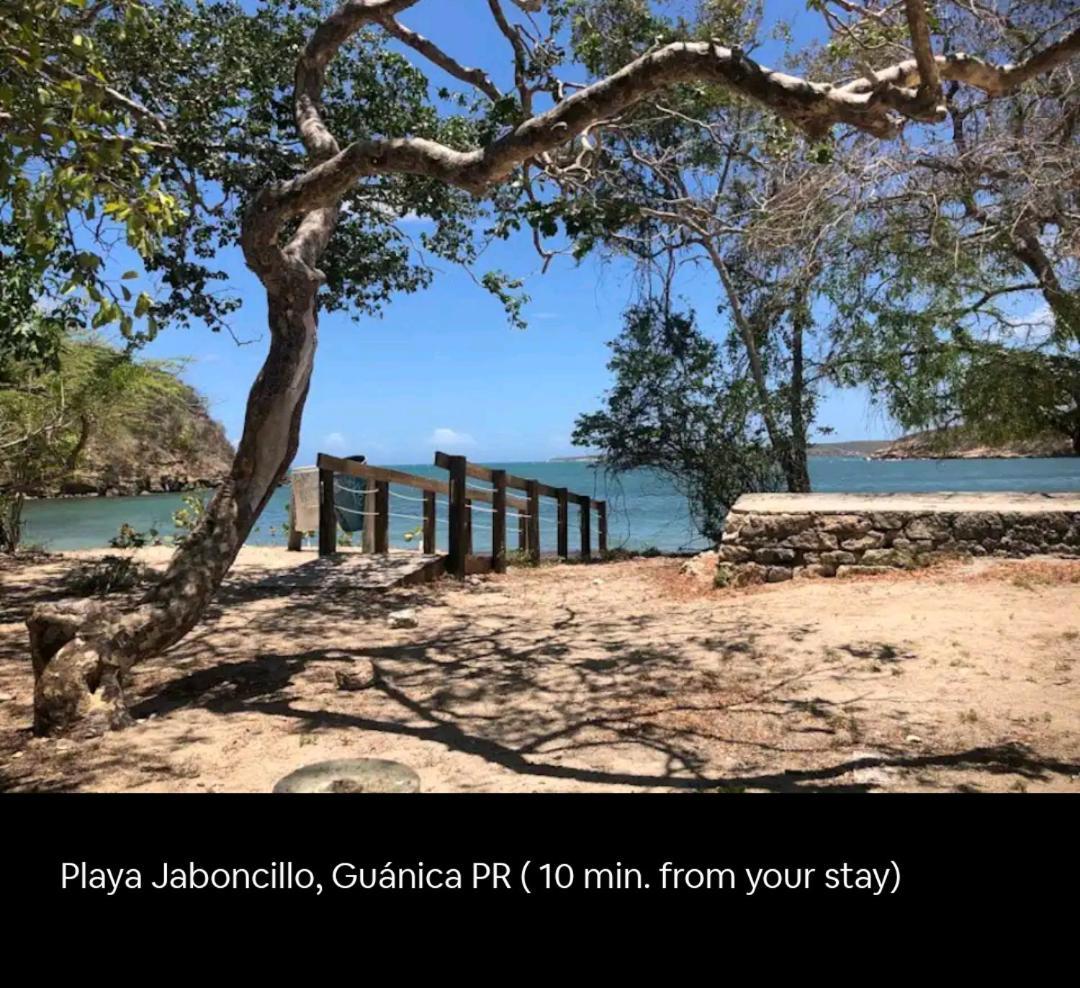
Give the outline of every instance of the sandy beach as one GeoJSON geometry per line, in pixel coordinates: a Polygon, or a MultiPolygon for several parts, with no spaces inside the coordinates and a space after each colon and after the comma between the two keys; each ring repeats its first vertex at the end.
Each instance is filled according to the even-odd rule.
{"type": "MultiPolygon", "coordinates": [[[[99,552],[68,553],[0,567],[0,789],[19,791],[269,791],[278,779],[304,764],[333,758],[374,756],[402,761],[419,773],[423,791],[1080,791],[1080,561],[961,562],[916,573],[717,590],[683,572],[680,561],[666,558],[514,569],[509,574],[391,591],[288,594],[258,586],[262,576],[312,557],[268,548],[246,548],[205,621],[170,653],[137,667],[129,690],[136,726],[87,742],[39,739],[31,734],[32,680],[23,621],[35,601],[56,599],[62,574],[99,552]],[[391,628],[387,615],[407,607],[416,611],[416,628],[391,628]],[[367,689],[342,690],[336,672],[375,679],[367,689]]],[[[160,568],[169,550],[147,549],[138,558],[160,568]]]]}

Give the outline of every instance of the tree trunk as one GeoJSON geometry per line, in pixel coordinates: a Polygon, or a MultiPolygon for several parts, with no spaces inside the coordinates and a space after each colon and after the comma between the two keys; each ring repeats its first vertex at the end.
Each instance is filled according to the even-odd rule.
{"type": "Polygon", "coordinates": [[[249,394],[244,429],[228,478],[216,492],[202,521],[174,554],[162,579],[132,611],[124,612],[110,604],[94,601],[36,607],[28,623],[35,681],[34,726],[38,734],[66,733],[84,735],[124,726],[129,720],[124,697],[124,683],[131,666],[174,645],[199,621],[259,515],[283,477],[297,450],[301,416],[309,385],[317,338],[316,279],[295,274],[268,289],[271,349],[249,394]]]}
{"type": "Polygon", "coordinates": [[[788,454],[789,458],[788,479],[789,493],[807,493],[811,491],[807,454],[807,430],[803,404],[805,391],[804,368],[804,331],[806,320],[806,299],[800,294],[792,313],[792,360],[789,413],[791,424],[791,439],[788,454]]]}

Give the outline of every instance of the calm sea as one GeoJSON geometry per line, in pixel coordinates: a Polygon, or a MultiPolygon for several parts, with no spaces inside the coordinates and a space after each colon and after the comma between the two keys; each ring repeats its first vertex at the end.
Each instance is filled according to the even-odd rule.
{"type": "MultiPolygon", "coordinates": [[[[1080,458],[991,460],[871,461],[852,458],[815,458],[811,460],[812,481],[816,491],[1080,491],[1080,458]]],[[[587,463],[537,463],[491,464],[506,467],[513,473],[609,501],[609,545],[639,549],[653,546],[666,551],[704,548],[704,540],[694,534],[685,501],[662,476],[642,470],[614,479],[587,463]]],[[[140,497],[55,499],[30,502],[26,510],[26,541],[56,550],[104,547],[125,522],[141,532],[154,528],[164,535],[173,534],[172,513],[181,505],[180,495],[149,495],[140,497]]],[[[411,489],[394,487],[391,502],[391,546],[416,546],[404,536],[418,526],[421,507],[411,489]]],[[[261,545],[285,544],[283,525],[287,519],[288,487],[276,492],[248,542],[261,545]]],[[[545,499],[541,523],[543,549],[555,548],[555,503],[545,499]]],[[[474,513],[474,540],[478,550],[484,545],[491,519],[482,512],[474,513]]],[[[430,466],[401,466],[402,470],[445,479],[445,472],[430,466]]],[[[445,548],[445,503],[439,498],[439,548],[445,548]]],[[[577,515],[571,508],[571,549],[576,547],[577,515]]],[[[510,545],[516,544],[511,526],[510,545]]]]}

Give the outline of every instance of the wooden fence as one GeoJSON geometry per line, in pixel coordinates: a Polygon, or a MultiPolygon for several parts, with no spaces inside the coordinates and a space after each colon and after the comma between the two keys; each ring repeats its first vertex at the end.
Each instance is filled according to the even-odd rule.
{"type": "Polygon", "coordinates": [[[439,551],[437,532],[437,494],[447,497],[447,571],[460,578],[472,573],[505,572],[507,565],[507,513],[510,508],[518,514],[517,549],[535,562],[540,556],[542,498],[556,501],[556,546],[559,557],[569,558],[569,507],[572,502],[579,506],[580,556],[584,559],[592,558],[591,523],[593,509],[597,515],[597,541],[600,554],[607,552],[607,502],[497,469],[492,469],[468,462],[466,457],[436,452],[434,465],[449,472],[446,481],[323,454],[318,455],[319,483],[319,554],[326,555],[337,552],[337,476],[342,475],[367,481],[364,488],[356,492],[364,503],[363,545],[367,552],[388,553],[391,485],[400,485],[420,492],[422,503],[421,527],[422,551],[431,555],[439,551]],[[491,554],[474,553],[474,510],[482,510],[491,517],[491,554]],[[469,483],[470,478],[492,485],[485,489],[469,483]],[[509,492],[525,492],[523,498],[509,492]],[[477,503],[491,507],[478,508],[477,503]]]}

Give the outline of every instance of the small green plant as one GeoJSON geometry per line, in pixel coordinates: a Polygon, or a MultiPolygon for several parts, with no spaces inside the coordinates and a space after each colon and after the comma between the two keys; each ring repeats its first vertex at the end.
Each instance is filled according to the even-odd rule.
{"type": "Polygon", "coordinates": [[[121,549],[136,549],[151,545],[158,545],[163,544],[158,531],[152,528],[144,532],[137,531],[129,523],[123,523],[118,530],[117,535],[111,538],[109,543],[112,548],[121,549]]]}
{"type": "Polygon", "coordinates": [[[181,496],[182,506],[172,513],[173,526],[184,534],[175,535],[174,540],[178,545],[183,542],[205,517],[208,501],[208,497],[192,493],[181,496]]]}

